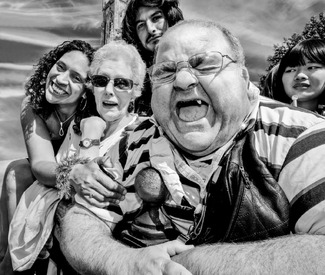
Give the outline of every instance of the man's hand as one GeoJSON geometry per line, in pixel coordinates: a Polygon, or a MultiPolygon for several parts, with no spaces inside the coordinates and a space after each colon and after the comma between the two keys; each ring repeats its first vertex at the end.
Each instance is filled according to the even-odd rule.
{"type": "Polygon", "coordinates": [[[84,165],[80,164],[74,166],[71,171],[69,177],[72,185],[77,193],[89,203],[97,207],[101,208],[105,207],[110,203],[119,204],[119,202],[125,198],[126,190],[124,187],[107,175],[100,169],[99,165],[102,165],[106,158],[107,157],[99,157],[84,165]]]}
{"type": "Polygon", "coordinates": [[[138,274],[169,275],[173,275],[177,274],[184,275],[188,275],[192,274],[183,266],[171,260],[171,257],[193,248],[193,246],[184,244],[178,240],[174,240],[169,242],[144,248],[139,249],[135,250],[139,252],[134,262],[134,274],[138,274]]]}

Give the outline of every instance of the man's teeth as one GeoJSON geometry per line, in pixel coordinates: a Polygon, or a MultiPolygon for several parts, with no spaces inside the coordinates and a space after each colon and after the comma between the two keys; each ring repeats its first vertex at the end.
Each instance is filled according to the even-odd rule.
{"type": "Polygon", "coordinates": [[[205,117],[208,111],[208,105],[204,102],[203,101],[198,99],[196,99],[189,101],[179,102],[177,105],[177,114],[181,120],[190,122],[192,121],[196,121],[205,117]]]}

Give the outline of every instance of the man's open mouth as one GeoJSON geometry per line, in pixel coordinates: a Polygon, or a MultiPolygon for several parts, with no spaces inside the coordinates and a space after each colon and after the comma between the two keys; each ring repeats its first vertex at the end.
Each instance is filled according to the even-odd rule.
{"type": "Polygon", "coordinates": [[[195,100],[181,101],[179,101],[176,106],[176,111],[179,118],[184,121],[191,122],[199,120],[206,116],[207,113],[209,108],[209,105],[205,102],[199,99],[195,100]]]}

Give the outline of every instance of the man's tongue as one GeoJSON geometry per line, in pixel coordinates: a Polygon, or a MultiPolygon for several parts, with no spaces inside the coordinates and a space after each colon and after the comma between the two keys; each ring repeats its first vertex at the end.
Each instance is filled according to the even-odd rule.
{"type": "Polygon", "coordinates": [[[206,114],[208,110],[208,106],[204,104],[200,104],[202,105],[194,105],[184,106],[179,108],[179,118],[185,121],[191,122],[192,121],[196,121],[206,116],[206,114]]]}

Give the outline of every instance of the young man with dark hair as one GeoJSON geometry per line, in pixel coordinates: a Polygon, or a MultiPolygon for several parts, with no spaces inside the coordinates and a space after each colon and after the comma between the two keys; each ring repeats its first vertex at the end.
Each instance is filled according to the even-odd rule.
{"type": "MultiPolygon", "coordinates": [[[[122,22],[122,38],[129,43],[134,45],[138,50],[142,58],[145,62],[148,68],[152,65],[153,61],[154,50],[161,37],[168,28],[176,24],[178,21],[183,20],[183,16],[182,12],[178,6],[178,0],[131,0],[128,5],[125,14],[125,16],[122,22]]],[[[152,115],[151,107],[150,103],[151,99],[151,86],[148,76],[142,94],[135,102],[135,111],[141,115],[149,116],[152,115]]]]}

